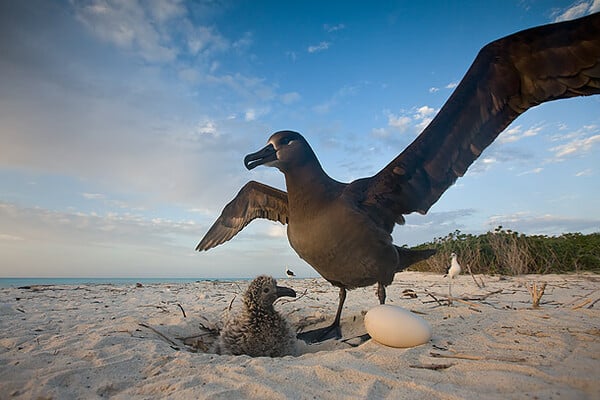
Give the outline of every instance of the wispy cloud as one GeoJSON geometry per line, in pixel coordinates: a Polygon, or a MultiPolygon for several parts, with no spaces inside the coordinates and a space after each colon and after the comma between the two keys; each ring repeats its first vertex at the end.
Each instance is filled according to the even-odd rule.
{"type": "Polygon", "coordinates": [[[431,122],[437,111],[432,107],[425,105],[426,106],[416,107],[409,111],[403,111],[399,114],[395,114],[390,112],[386,112],[388,120],[388,126],[398,130],[401,132],[406,132],[410,130],[417,131],[421,131],[431,122]]]}
{"type": "Polygon", "coordinates": [[[81,243],[103,245],[110,243],[121,244],[135,244],[143,246],[154,244],[162,246],[173,241],[173,234],[195,236],[201,228],[192,221],[175,221],[159,218],[147,218],[142,216],[124,213],[122,214],[111,212],[101,216],[94,213],[73,213],[37,208],[23,208],[14,204],[0,202],[0,220],[4,230],[9,230],[9,233],[3,233],[5,240],[12,240],[81,243]]]}
{"type": "MultiPolygon", "coordinates": [[[[458,82],[451,82],[444,86],[445,89],[447,89],[451,90],[457,87],[458,86],[458,82]]],[[[429,93],[435,93],[441,90],[439,89],[441,88],[433,86],[428,89],[429,93]]]]}
{"type": "Polygon", "coordinates": [[[530,234],[551,234],[571,232],[579,232],[586,233],[596,231],[600,228],[600,219],[586,218],[568,217],[549,214],[538,215],[527,212],[518,212],[510,214],[490,216],[486,223],[489,230],[501,225],[514,231],[530,234]]]}
{"type": "Polygon", "coordinates": [[[285,93],[280,96],[280,99],[282,103],[287,105],[292,104],[300,100],[301,99],[301,95],[297,92],[287,92],[289,93],[285,93]]]}
{"type": "Polygon", "coordinates": [[[463,229],[465,225],[465,219],[477,213],[477,210],[470,209],[461,209],[449,211],[434,212],[430,212],[424,215],[414,213],[406,216],[406,224],[400,227],[396,227],[394,234],[395,242],[401,244],[407,244],[410,246],[428,242],[437,237],[444,237],[449,233],[459,229],[463,229]]]}
{"type": "Polygon", "coordinates": [[[308,53],[314,53],[323,51],[327,50],[330,46],[331,43],[326,41],[323,41],[316,45],[307,46],[309,47],[307,49],[308,53]]]}
{"type": "Polygon", "coordinates": [[[107,197],[103,194],[93,193],[82,193],[81,195],[86,199],[91,200],[95,200],[104,199],[107,197]]]}
{"type": "Polygon", "coordinates": [[[111,1],[93,1],[89,2],[75,1],[74,5],[77,19],[81,21],[91,32],[106,41],[116,45],[121,48],[136,53],[144,59],[153,62],[161,62],[172,61],[178,55],[178,49],[174,47],[167,30],[169,21],[186,13],[182,3],[166,2],[162,5],[158,2],[148,2],[146,8],[136,1],[121,2],[111,1]]]}
{"type": "Polygon", "coordinates": [[[554,153],[553,161],[560,161],[568,157],[576,157],[590,152],[600,141],[600,128],[595,125],[588,125],[581,128],[561,134],[555,136],[551,139],[555,142],[565,142],[561,144],[550,148],[549,151],[554,153]]]}
{"type": "Polygon", "coordinates": [[[339,31],[345,29],[345,25],[341,23],[340,24],[334,25],[324,24],[323,28],[324,28],[325,31],[329,33],[339,31]]]}
{"type": "Polygon", "coordinates": [[[510,128],[501,133],[497,140],[500,143],[510,143],[518,141],[524,138],[529,137],[535,136],[541,131],[543,127],[541,126],[530,127],[529,129],[523,130],[522,126],[518,125],[510,128]]]}
{"type": "Polygon", "coordinates": [[[8,234],[6,234],[0,233],[0,241],[23,241],[24,239],[24,238],[19,236],[8,234]]]}
{"type": "Polygon", "coordinates": [[[580,171],[575,174],[576,177],[592,176],[593,174],[593,170],[591,169],[587,169],[580,171]]]}
{"type": "Polygon", "coordinates": [[[366,83],[358,83],[346,85],[337,90],[328,100],[315,106],[313,109],[318,113],[328,113],[332,107],[336,106],[339,102],[348,97],[355,96],[360,89],[366,83]]]}
{"type": "Polygon", "coordinates": [[[533,169],[519,173],[517,176],[521,176],[533,174],[537,174],[541,173],[544,169],[545,168],[539,167],[533,169]]]}
{"type": "Polygon", "coordinates": [[[578,1],[573,5],[566,9],[561,9],[555,10],[553,14],[554,22],[557,22],[574,19],[596,12],[600,11],[600,0],[593,0],[591,1],[578,1]]]}

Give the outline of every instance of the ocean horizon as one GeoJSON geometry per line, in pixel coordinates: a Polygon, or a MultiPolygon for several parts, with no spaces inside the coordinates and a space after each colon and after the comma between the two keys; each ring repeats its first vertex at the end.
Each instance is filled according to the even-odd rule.
{"type": "Polygon", "coordinates": [[[14,288],[39,285],[134,285],[138,283],[145,284],[173,284],[190,283],[206,281],[245,281],[253,278],[239,278],[235,277],[231,278],[180,278],[158,277],[133,278],[129,277],[125,278],[119,277],[98,277],[92,278],[76,277],[3,277],[0,280],[0,288],[14,288]]]}

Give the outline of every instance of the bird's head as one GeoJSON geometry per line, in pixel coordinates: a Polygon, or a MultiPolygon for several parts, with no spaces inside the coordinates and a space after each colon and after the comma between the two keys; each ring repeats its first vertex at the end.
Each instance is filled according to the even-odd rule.
{"type": "Polygon", "coordinates": [[[280,131],[273,134],[269,139],[266,146],[254,153],[248,154],[244,159],[244,164],[248,170],[250,170],[260,165],[272,166],[277,168],[283,172],[302,165],[312,160],[316,160],[316,157],[310,146],[303,136],[296,132],[292,131],[280,131]]]}
{"type": "Polygon", "coordinates": [[[450,259],[453,259],[457,257],[458,256],[454,253],[451,253],[450,257],[452,258],[450,259]]]}
{"type": "Polygon", "coordinates": [[[271,306],[277,298],[285,296],[290,297],[296,297],[296,292],[290,288],[281,286],[277,286],[277,283],[275,279],[269,276],[261,275],[253,280],[246,291],[244,297],[244,303],[250,308],[256,307],[257,305],[263,308],[271,306]]]}

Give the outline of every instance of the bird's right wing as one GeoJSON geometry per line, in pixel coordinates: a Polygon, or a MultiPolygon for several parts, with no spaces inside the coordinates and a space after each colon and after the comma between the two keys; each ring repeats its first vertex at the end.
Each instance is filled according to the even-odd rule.
{"type": "Polygon", "coordinates": [[[207,250],[228,241],[253,220],[257,218],[264,218],[284,224],[288,224],[288,202],[287,193],[278,189],[263,184],[255,181],[250,181],[245,185],[231,202],[226,205],[221,214],[197,246],[196,251],[207,250]]]}
{"type": "Polygon", "coordinates": [[[455,181],[461,176],[480,154],[516,117],[535,105],[558,99],[585,95],[600,94],[600,12],[579,19],[537,27],[516,33],[490,43],[483,48],[454,92],[430,124],[404,151],[376,175],[353,182],[347,189],[361,206],[386,223],[390,232],[394,222],[403,223],[402,215],[417,211],[424,214],[455,181]]]}

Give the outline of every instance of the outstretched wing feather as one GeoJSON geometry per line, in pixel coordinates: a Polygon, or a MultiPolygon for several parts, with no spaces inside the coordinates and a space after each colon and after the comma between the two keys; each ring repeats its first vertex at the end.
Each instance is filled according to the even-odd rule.
{"type": "Polygon", "coordinates": [[[464,77],[438,114],[419,136],[407,148],[376,175],[353,182],[348,189],[362,206],[377,214],[386,226],[402,219],[402,215],[414,212],[426,213],[448,187],[452,185],[507,126],[519,115],[535,105],[552,100],[600,93],[600,12],[580,19],[538,27],[516,33],[488,44],[480,52],[464,77]]]}
{"type": "Polygon", "coordinates": [[[232,201],[225,206],[221,214],[202,239],[196,248],[197,251],[207,250],[223,243],[231,239],[254,219],[261,218],[277,221],[283,224],[288,224],[288,210],[287,193],[278,189],[272,187],[255,181],[250,181],[241,189],[232,201]]]}

